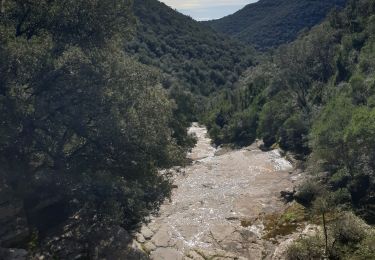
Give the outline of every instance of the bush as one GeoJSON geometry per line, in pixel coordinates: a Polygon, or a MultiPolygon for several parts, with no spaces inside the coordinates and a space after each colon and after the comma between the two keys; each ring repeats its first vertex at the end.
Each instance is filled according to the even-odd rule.
{"type": "Polygon", "coordinates": [[[276,142],[278,141],[279,136],[278,136],[280,128],[290,115],[290,107],[284,104],[283,97],[281,94],[280,97],[277,99],[265,104],[259,116],[259,125],[257,130],[259,136],[263,138],[264,143],[266,147],[270,147],[276,142]]]}
{"type": "Polygon", "coordinates": [[[346,186],[350,178],[350,174],[348,170],[345,168],[343,168],[339,170],[330,178],[329,182],[332,188],[335,189],[341,188],[346,186]]]}
{"type": "Polygon", "coordinates": [[[360,244],[358,247],[358,248],[350,258],[352,260],[363,260],[374,259],[375,255],[375,233],[372,233],[366,237],[360,244]]]}
{"type": "Polygon", "coordinates": [[[286,258],[290,260],[309,259],[322,259],[327,257],[329,259],[374,259],[375,255],[375,232],[359,218],[350,212],[343,212],[339,218],[331,222],[328,227],[328,248],[326,257],[323,249],[325,246],[324,240],[320,233],[313,236],[298,239],[287,249],[286,258]]]}
{"type": "MultiPolygon", "coordinates": [[[[333,242],[331,247],[329,251],[329,255],[331,259],[352,259],[352,255],[361,247],[364,241],[368,239],[371,235],[371,229],[361,219],[350,212],[344,212],[337,220],[333,222],[330,228],[330,235],[333,242]]],[[[371,259],[375,256],[372,252],[372,257],[365,259],[371,259]]],[[[359,251],[358,256],[364,253],[359,251]]]]}
{"type": "Polygon", "coordinates": [[[338,191],[333,192],[333,200],[335,204],[346,204],[351,203],[351,195],[347,188],[343,188],[341,189],[336,190],[338,191]]]}
{"type": "Polygon", "coordinates": [[[358,243],[362,241],[366,235],[366,224],[360,219],[350,212],[346,212],[333,224],[332,231],[332,235],[335,241],[342,244],[347,245],[354,244],[358,243]]]}
{"type": "Polygon", "coordinates": [[[299,186],[297,193],[295,195],[295,200],[299,203],[305,206],[311,206],[312,202],[321,194],[322,194],[324,189],[323,189],[322,185],[315,180],[309,179],[311,180],[306,180],[303,184],[299,186]]]}
{"type": "Polygon", "coordinates": [[[309,237],[305,238],[302,238],[298,239],[295,243],[288,247],[286,254],[286,259],[289,260],[299,260],[312,259],[310,260],[318,259],[322,259],[324,254],[324,243],[323,239],[319,236],[318,235],[316,236],[309,237]]]}
{"type": "Polygon", "coordinates": [[[255,110],[251,109],[248,109],[244,111],[236,114],[232,117],[229,125],[226,132],[226,140],[227,140],[240,146],[245,146],[250,144],[255,141],[256,137],[257,115],[255,110]]]}
{"type": "Polygon", "coordinates": [[[299,154],[308,154],[309,150],[307,142],[308,129],[308,125],[300,114],[296,113],[286,120],[280,130],[280,147],[285,150],[293,151],[299,154]]]}

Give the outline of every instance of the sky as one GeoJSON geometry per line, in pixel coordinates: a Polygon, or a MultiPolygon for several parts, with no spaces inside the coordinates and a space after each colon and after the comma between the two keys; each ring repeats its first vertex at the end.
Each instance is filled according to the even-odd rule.
{"type": "Polygon", "coordinates": [[[250,3],[258,2],[255,0],[159,0],[161,1],[182,13],[190,16],[194,19],[199,21],[206,20],[217,19],[233,13],[250,3]]]}

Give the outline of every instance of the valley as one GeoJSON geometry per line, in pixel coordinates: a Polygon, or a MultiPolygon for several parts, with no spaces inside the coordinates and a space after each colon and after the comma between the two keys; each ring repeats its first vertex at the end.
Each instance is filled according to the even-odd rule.
{"type": "Polygon", "coordinates": [[[259,149],[257,143],[245,148],[233,150],[220,148],[216,150],[212,147],[205,128],[194,123],[189,132],[197,136],[198,141],[189,156],[192,160],[192,164],[184,168],[177,168],[173,170],[174,188],[171,199],[165,201],[158,214],[151,218],[151,222],[143,227],[136,237],[140,247],[150,254],[151,259],[159,260],[166,259],[266,259],[276,259],[274,252],[278,244],[287,238],[279,237],[276,244],[263,238],[267,233],[263,219],[271,215],[280,214],[289,206],[281,199],[280,191],[291,190],[297,184],[301,175],[295,172],[291,163],[282,157],[277,149],[265,153],[259,149]]]}
{"type": "MultiPolygon", "coordinates": [[[[2,0],[0,16],[0,260],[206,260],[229,260],[375,259],[375,0],[260,0],[218,20],[200,22],[157,0],[2,0]]],[[[199,1],[185,0],[191,8],[199,6],[199,1]]]]}

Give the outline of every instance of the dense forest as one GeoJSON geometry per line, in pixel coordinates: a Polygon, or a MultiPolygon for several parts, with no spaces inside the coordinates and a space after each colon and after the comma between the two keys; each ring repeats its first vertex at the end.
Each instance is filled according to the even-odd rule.
{"type": "Polygon", "coordinates": [[[218,89],[230,88],[236,82],[243,71],[254,63],[254,52],[251,47],[229,38],[214,32],[211,28],[202,25],[191,18],[181,14],[164,4],[154,0],[134,0],[134,13],[138,22],[134,39],[126,45],[127,51],[132,54],[142,63],[160,68],[165,75],[163,83],[166,88],[179,86],[185,90],[187,89],[194,93],[206,96],[218,89]]]}
{"type": "Polygon", "coordinates": [[[296,39],[298,35],[301,31],[310,29],[313,26],[322,21],[333,8],[342,8],[348,0],[260,0],[259,2],[253,3],[246,6],[244,8],[233,14],[217,20],[203,22],[219,32],[229,35],[242,41],[248,43],[261,50],[269,49],[273,47],[277,47],[281,44],[290,42],[296,39]]]}
{"type": "MultiPolygon", "coordinates": [[[[82,220],[72,231],[77,243],[69,246],[89,257],[98,232],[104,227],[119,225],[129,231],[159,206],[170,191],[170,182],[168,176],[159,174],[158,169],[184,163],[185,153],[193,143],[186,135],[186,131],[175,131],[174,127],[180,127],[186,123],[179,120],[176,104],[169,98],[169,94],[161,87],[162,76],[160,71],[137,62],[124,52],[124,43],[130,39],[135,26],[135,19],[131,12],[131,1],[98,0],[30,1],[2,1],[2,11],[0,17],[0,118],[0,155],[1,167],[0,172],[2,191],[8,187],[23,201],[29,227],[34,230],[37,238],[35,248],[39,247],[39,242],[50,232],[51,228],[58,229],[73,215],[82,220]]],[[[74,259],[57,252],[51,245],[46,250],[59,258],[74,259]]],[[[8,219],[7,226],[15,220],[8,219]]]]}
{"type": "Polygon", "coordinates": [[[372,259],[375,238],[363,231],[358,216],[369,224],[375,224],[375,4],[372,0],[352,0],[344,7],[346,1],[279,1],[263,0],[248,6],[231,16],[204,24],[183,15],[155,0],[2,0],[0,19],[0,259],[3,247],[26,248],[32,259],[120,259],[116,252],[131,259],[145,259],[126,247],[131,241],[130,234],[149,218],[172,193],[172,178],[167,169],[189,163],[185,157],[196,142],[187,130],[193,120],[206,125],[215,146],[229,145],[235,148],[248,146],[258,139],[263,140],[263,150],[279,148],[298,161],[307,179],[293,196],[297,202],[325,216],[335,211],[356,213],[344,215],[324,239],[315,237],[301,238],[288,251],[289,259],[372,259]]]}
{"type": "MultiPolygon", "coordinates": [[[[210,110],[205,119],[211,136],[217,144],[233,143],[239,146],[251,144],[256,138],[263,138],[265,149],[278,147],[291,152],[302,161],[304,166],[311,176],[296,194],[296,200],[308,207],[312,207],[316,201],[323,203],[325,210],[330,207],[336,210],[353,208],[355,212],[369,223],[375,224],[375,167],[374,163],[375,131],[374,104],[375,92],[375,2],[370,0],[351,1],[343,11],[333,11],[324,22],[305,33],[292,43],[278,48],[259,65],[250,69],[237,84],[235,90],[223,90],[211,98],[210,110]]],[[[353,226],[353,230],[345,230],[347,237],[338,239],[326,253],[331,259],[353,259],[351,254],[358,248],[355,259],[371,259],[374,255],[360,246],[361,240],[365,243],[373,243],[375,238],[364,238],[364,234],[358,237],[353,223],[348,223],[353,226]]],[[[302,259],[314,253],[317,259],[324,258],[318,252],[319,242],[311,240],[302,240],[293,253],[291,259],[302,259]],[[312,247],[310,243],[317,243],[317,248],[312,247]]]]}

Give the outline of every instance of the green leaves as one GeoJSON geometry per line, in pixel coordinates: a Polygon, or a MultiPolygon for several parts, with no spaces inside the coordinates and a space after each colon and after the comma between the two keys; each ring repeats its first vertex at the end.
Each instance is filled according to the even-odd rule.
{"type": "Polygon", "coordinates": [[[370,109],[366,107],[359,107],[353,111],[353,115],[350,122],[344,131],[344,141],[349,144],[350,147],[357,152],[360,150],[364,153],[371,153],[375,145],[375,109],[370,109]]]}
{"type": "MultiPolygon", "coordinates": [[[[319,173],[321,183],[315,185],[327,185],[335,194],[337,204],[351,204],[357,212],[371,222],[374,215],[372,207],[375,187],[375,151],[375,120],[374,109],[375,105],[374,48],[373,26],[374,16],[373,0],[352,1],[344,11],[332,13],[328,20],[301,35],[296,41],[280,47],[268,57],[265,56],[257,67],[249,69],[233,89],[224,91],[212,97],[206,118],[211,135],[217,144],[229,142],[246,145],[243,140],[253,141],[255,128],[257,136],[262,138],[266,147],[278,145],[283,149],[296,153],[297,158],[304,159],[311,172],[319,173]]],[[[314,192],[306,190],[302,196],[306,200],[310,200],[314,192]]]]}
{"type": "Polygon", "coordinates": [[[322,112],[318,120],[314,124],[311,137],[312,148],[318,156],[334,167],[340,165],[344,165],[347,163],[346,156],[348,147],[344,141],[344,137],[343,135],[345,127],[349,124],[354,107],[351,102],[351,100],[343,96],[339,96],[330,102],[322,112]]]}
{"type": "MultiPolygon", "coordinates": [[[[160,87],[161,76],[159,71],[143,65],[126,55],[122,50],[124,42],[129,36],[130,5],[127,0],[51,1],[8,1],[4,15],[0,16],[0,101],[0,160],[2,167],[0,174],[19,194],[28,206],[26,210],[37,216],[29,221],[32,226],[39,213],[33,208],[46,198],[55,198],[64,202],[62,211],[72,214],[79,210],[86,212],[82,217],[85,223],[95,217],[104,225],[121,225],[129,229],[133,228],[158,207],[170,193],[170,182],[167,176],[158,174],[159,169],[183,163],[187,147],[177,144],[172,127],[184,119],[175,118],[175,106],[164,89],[160,87]]],[[[178,138],[186,138],[187,132],[181,131],[178,138]]],[[[45,223],[48,228],[53,228],[53,223],[45,223]]]]}
{"type": "Polygon", "coordinates": [[[129,12],[130,0],[106,0],[102,1],[94,0],[82,0],[74,1],[70,0],[56,1],[57,0],[49,1],[45,0],[37,1],[33,0],[29,1],[15,0],[6,5],[4,15],[2,21],[7,24],[12,26],[16,37],[21,36],[30,39],[35,36],[41,35],[46,32],[50,32],[54,40],[61,47],[67,44],[86,46],[102,46],[116,34],[125,34],[132,19],[129,12]]]}
{"type": "Polygon", "coordinates": [[[127,52],[131,54],[141,62],[148,65],[152,65],[160,69],[171,81],[174,80],[185,89],[199,95],[207,96],[219,89],[228,88],[237,81],[240,75],[252,62],[254,54],[252,49],[236,41],[215,33],[211,29],[200,24],[190,18],[176,12],[162,3],[154,0],[134,0],[134,11],[138,21],[136,34],[133,40],[128,42],[125,47],[127,52]]]}

